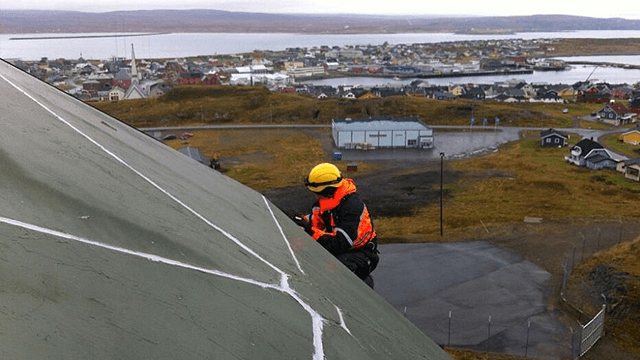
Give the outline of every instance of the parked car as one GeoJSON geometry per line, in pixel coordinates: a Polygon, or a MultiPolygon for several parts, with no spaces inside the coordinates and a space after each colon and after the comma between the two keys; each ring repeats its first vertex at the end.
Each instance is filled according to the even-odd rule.
{"type": "Polygon", "coordinates": [[[193,137],[193,134],[188,132],[184,132],[180,134],[180,138],[181,140],[185,140],[191,137],[193,137]]]}

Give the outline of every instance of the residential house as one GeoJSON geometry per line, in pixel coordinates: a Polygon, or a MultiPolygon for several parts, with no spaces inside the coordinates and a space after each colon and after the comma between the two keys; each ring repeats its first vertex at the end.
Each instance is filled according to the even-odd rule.
{"type": "Polygon", "coordinates": [[[567,85],[561,84],[559,85],[555,85],[554,84],[553,89],[557,92],[558,96],[565,98],[573,98],[575,95],[575,89],[572,87],[567,85]]]}
{"type": "Polygon", "coordinates": [[[219,85],[221,82],[221,76],[220,72],[216,72],[212,74],[211,73],[206,75],[202,78],[202,85],[210,86],[215,85],[219,85]]]}
{"type": "Polygon", "coordinates": [[[524,82],[520,82],[514,87],[517,89],[521,89],[525,97],[530,98],[535,96],[536,95],[536,91],[533,86],[534,85],[524,82]]]}
{"type": "Polygon", "coordinates": [[[619,161],[617,165],[616,170],[624,174],[625,178],[637,181],[640,181],[640,159],[636,158],[634,159],[630,159],[619,161]]]}
{"type": "Polygon", "coordinates": [[[608,102],[611,97],[611,93],[608,87],[604,86],[588,85],[583,85],[578,89],[577,94],[578,100],[586,102],[592,102],[601,103],[608,102]]]}
{"type": "Polygon", "coordinates": [[[305,66],[303,61],[285,61],[283,65],[283,66],[286,71],[294,70],[292,69],[298,68],[302,68],[305,66]]]}
{"type": "Polygon", "coordinates": [[[626,170],[624,174],[625,178],[637,181],[640,181],[640,164],[635,163],[637,164],[632,164],[626,167],[626,170]]]}
{"type": "Polygon", "coordinates": [[[617,126],[628,123],[634,121],[637,114],[630,113],[627,108],[623,105],[613,102],[611,102],[605,106],[601,109],[597,111],[598,116],[603,122],[611,124],[617,126]]]}
{"type": "Polygon", "coordinates": [[[627,108],[629,112],[634,112],[632,113],[640,114],[640,97],[639,97],[632,99],[629,104],[628,108],[627,108]]]}
{"type": "Polygon", "coordinates": [[[435,91],[432,96],[433,99],[440,100],[454,100],[456,97],[452,93],[448,92],[439,91],[435,91]]]}
{"type": "Polygon", "coordinates": [[[463,87],[465,86],[457,85],[452,88],[451,88],[449,92],[453,95],[457,97],[461,97],[464,93],[466,89],[463,87]]]}
{"type": "Polygon", "coordinates": [[[639,145],[640,143],[640,132],[637,128],[632,130],[628,131],[620,135],[619,136],[619,140],[627,144],[634,145],[639,145]]]}
{"type": "Polygon", "coordinates": [[[563,147],[568,145],[568,135],[560,131],[553,129],[549,129],[547,130],[541,131],[540,135],[541,139],[541,147],[563,147]]]}
{"type": "Polygon", "coordinates": [[[199,72],[188,72],[190,73],[185,73],[181,75],[177,82],[180,85],[193,85],[200,84],[202,83],[203,73],[199,72]]]}
{"type": "Polygon", "coordinates": [[[123,100],[125,97],[126,91],[120,87],[116,86],[114,87],[113,87],[109,93],[109,101],[116,101],[123,100]]]}
{"type": "Polygon", "coordinates": [[[558,92],[552,89],[548,89],[541,91],[541,92],[537,97],[535,100],[536,101],[548,103],[560,103],[564,102],[564,98],[563,100],[558,94],[558,92]]]}
{"type": "Polygon", "coordinates": [[[144,81],[140,84],[140,88],[144,94],[148,94],[149,97],[158,97],[166,93],[175,87],[174,85],[166,83],[161,80],[156,80],[154,81],[144,81]]]}
{"type": "Polygon", "coordinates": [[[465,90],[461,97],[463,98],[475,100],[484,100],[486,95],[485,94],[484,90],[480,87],[470,87],[466,89],[465,90]]]}
{"type": "Polygon", "coordinates": [[[130,86],[132,82],[132,79],[129,73],[124,69],[120,69],[116,74],[113,79],[112,83],[114,87],[118,87],[123,89],[126,91],[130,86]]]}
{"type": "Polygon", "coordinates": [[[84,90],[92,94],[96,94],[100,89],[100,82],[96,80],[88,80],[82,83],[83,90],[84,90]]]}
{"type": "Polygon", "coordinates": [[[617,162],[613,157],[610,152],[597,142],[591,139],[583,139],[571,148],[570,155],[564,158],[568,162],[579,166],[583,166],[593,170],[608,169],[616,169],[617,162]]]}
{"type": "Polygon", "coordinates": [[[632,95],[634,89],[628,86],[619,86],[614,88],[611,91],[611,95],[616,98],[625,99],[630,99],[632,95]]]}
{"type": "Polygon", "coordinates": [[[373,94],[379,97],[400,96],[406,95],[402,88],[384,87],[386,88],[372,88],[371,91],[373,94]]]}
{"type": "Polygon", "coordinates": [[[494,100],[509,103],[521,102],[526,101],[526,99],[523,95],[517,96],[509,95],[505,93],[503,93],[491,98],[494,100]]]}

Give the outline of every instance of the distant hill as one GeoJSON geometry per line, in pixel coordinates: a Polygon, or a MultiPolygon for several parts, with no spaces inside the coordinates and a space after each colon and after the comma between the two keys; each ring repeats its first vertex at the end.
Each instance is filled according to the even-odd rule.
{"type": "Polygon", "coordinates": [[[550,32],[576,30],[640,30],[640,20],[630,20],[619,18],[598,18],[558,15],[513,16],[505,17],[457,17],[345,15],[276,14],[222,11],[216,10],[157,10],[123,11],[100,13],[68,11],[22,11],[0,10],[0,33],[10,34],[25,33],[72,33],[95,32],[255,32],[320,33],[388,33],[411,32],[453,32],[492,33],[515,32],[550,32]]]}

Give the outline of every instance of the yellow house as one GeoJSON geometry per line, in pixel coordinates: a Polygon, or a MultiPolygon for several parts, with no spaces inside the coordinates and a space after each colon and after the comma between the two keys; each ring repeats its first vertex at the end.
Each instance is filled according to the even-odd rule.
{"type": "Polygon", "coordinates": [[[557,90],[558,94],[558,96],[563,97],[571,97],[575,96],[575,92],[573,88],[571,87],[567,87],[565,88],[564,88],[557,90]]]}
{"type": "Polygon", "coordinates": [[[300,61],[288,61],[284,63],[285,70],[289,71],[290,70],[297,68],[302,68],[304,67],[304,63],[300,61]]]}
{"type": "Polygon", "coordinates": [[[455,96],[462,96],[463,93],[464,95],[464,88],[461,86],[455,86],[449,91],[455,96]]]}
{"type": "Polygon", "coordinates": [[[627,144],[635,145],[639,145],[640,143],[640,131],[636,130],[631,130],[620,135],[619,138],[622,141],[627,144]]]}

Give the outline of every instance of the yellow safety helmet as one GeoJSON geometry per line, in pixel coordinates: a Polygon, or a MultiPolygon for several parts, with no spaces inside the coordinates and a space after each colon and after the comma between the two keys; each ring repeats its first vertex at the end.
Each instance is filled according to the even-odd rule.
{"type": "Polygon", "coordinates": [[[322,193],[326,188],[331,187],[336,188],[340,186],[343,180],[343,177],[339,170],[335,165],[328,163],[323,163],[314,167],[304,182],[305,186],[311,191],[317,193],[322,193]]]}

